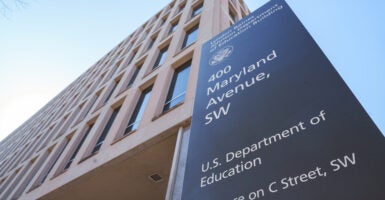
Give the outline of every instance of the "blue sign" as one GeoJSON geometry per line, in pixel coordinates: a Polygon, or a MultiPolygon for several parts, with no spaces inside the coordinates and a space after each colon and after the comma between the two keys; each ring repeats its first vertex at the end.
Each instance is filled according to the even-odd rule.
{"type": "Polygon", "coordinates": [[[187,200],[254,200],[258,199],[275,200],[344,200],[385,199],[385,141],[383,136],[312,38],[286,3],[281,0],[273,0],[224,31],[203,45],[192,123],[182,199],[187,200]]]}

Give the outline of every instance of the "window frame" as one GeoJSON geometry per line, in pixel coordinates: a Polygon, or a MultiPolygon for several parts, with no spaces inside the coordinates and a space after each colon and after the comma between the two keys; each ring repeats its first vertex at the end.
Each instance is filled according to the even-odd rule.
{"type": "Polygon", "coordinates": [[[103,129],[103,130],[99,136],[98,139],[95,144],[91,152],[91,155],[95,154],[100,151],[101,148],[107,136],[110,131],[110,130],[114,123],[117,116],[118,115],[121,108],[121,105],[120,105],[116,107],[115,107],[110,115],[109,119],[108,120],[103,129]]]}
{"type": "Polygon", "coordinates": [[[127,81],[126,89],[127,89],[132,86],[136,79],[143,65],[144,64],[142,64],[138,66],[134,66],[134,71],[131,76],[128,82],[127,81]]]}
{"type": "Polygon", "coordinates": [[[167,112],[170,110],[171,110],[184,102],[185,98],[182,100],[171,106],[170,106],[172,102],[184,95],[185,97],[187,91],[189,78],[191,66],[192,64],[192,60],[188,60],[188,61],[182,64],[182,65],[175,69],[170,85],[168,91],[165,102],[163,106],[163,113],[167,112]],[[189,69],[186,82],[186,87],[184,91],[184,92],[181,93],[174,96],[174,92],[177,81],[178,81],[179,73],[183,71],[188,68],[190,68],[189,69]]]}
{"type": "Polygon", "coordinates": [[[158,55],[152,68],[153,70],[161,66],[164,62],[166,58],[169,46],[170,45],[168,45],[164,47],[159,50],[158,55]]]}
{"type": "Polygon", "coordinates": [[[87,124],[86,130],[84,131],[79,141],[79,142],[76,143],[76,147],[71,151],[70,152],[72,153],[68,153],[72,156],[69,156],[63,164],[63,170],[61,171],[67,171],[71,166],[73,162],[76,158],[85,141],[90,134],[89,134],[92,130],[94,127],[95,122],[91,124],[87,124]]]}
{"type": "Polygon", "coordinates": [[[149,99],[151,96],[151,94],[153,86],[151,85],[141,92],[140,96],[133,111],[129,120],[124,130],[123,136],[128,135],[136,130],[139,126],[140,121],[142,120],[143,114],[144,113],[149,101],[149,99]],[[139,119],[138,120],[139,113],[140,115],[139,119]],[[135,127],[133,126],[138,125],[135,127]],[[142,113],[141,111],[142,109],[142,113]]]}
{"type": "Polygon", "coordinates": [[[197,41],[199,29],[199,24],[197,24],[192,27],[193,28],[188,29],[185,33],[184,39],[182,45],[181,49],[185,49],[193,44],[197,41]],[[196,35],[194,41],[189,43],[189,44],[186,43],[189,41],[189,37],[191,34],[191,33],[195,32],[196,30],[196,35]]]}
{"type": "Polygon", "coordinates": [[[170,23],[171,25],[169,29],[168,35],[172,34],[172,33],[176,32],[177,28],[178,30],[178,26],[179,22],[178,24],[179,21],[172,23],[170,23]]]}
{"type": "Polygon", "coordinates": [[[200,2],[200,3],[194,6],[193,6],[191,14],[191,18],[193,18],[197,16],[202,13],[203,9],[203,2],[200,2]]]}

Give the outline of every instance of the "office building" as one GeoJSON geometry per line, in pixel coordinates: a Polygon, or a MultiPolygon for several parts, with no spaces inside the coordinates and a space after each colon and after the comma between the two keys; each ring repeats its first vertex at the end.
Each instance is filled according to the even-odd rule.
{"type": "Polygon", "coordinates": [[[178,181],[183,177],[183,170],[179,170],[183,165],[181,158],[185,156],[187,140],[192,113],[202,44],[248,14],[249,10],[242,0],[175,0],[157,13],[104,56],[23,124],[0,143],[0,199],[21,199],[25,200],[38,199],[150,199],[178,199],[181,186],[178,181]]]}

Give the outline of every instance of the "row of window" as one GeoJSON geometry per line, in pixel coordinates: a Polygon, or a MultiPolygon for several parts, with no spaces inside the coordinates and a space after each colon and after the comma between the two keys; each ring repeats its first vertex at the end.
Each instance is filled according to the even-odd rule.
{"type": "MultiPolygon", "coordinates": [[[[149,34],[150,30],[153,27],[152,22],[154,22],[154,19],[160,19],[160,22],[158,26],[155,31],[159,29],[159,28],[163,26],[169,15],[169,10],[165,10],[166,12],[164,13],[166,13],[164,17],[160,17],[160,13],[159,13],[148,23],[146,23],[139,29],[132,34],[131,37],[137,37],[141,36],[140,37],[135,43],[135,38],[131,44],[136,45],[134,44],[139,43],[144,40],[145,37],[149,34]]],[[[203,8],[203,4],[202,1],[199,3],[193,3],[196,5],[193,5],[191,14],[190,18],[194,18],[196,16],[200,14],[203,8]]],[[[181,2],[179,6],[178,5],[175,11],[175,15],[177,15],[181,13],[181,11],[185,9],[185,6],[186,2],[184,1],[185,2],[181,2]]],[[[176,29],[176,27],[172,27],[177,25],[177,23],[172,23],[169,33],[170,33],[174,32],[171,30],[176,29]]]]}
{"type": "MultiPolygon", "coordinates": [[[[181,48],[183,49],[187,47],[196,41],[196,39],[198,31],[198,25],[196,25],[196,26],[186,31],[185,37],[181,48]]],[[[167,46],[160,49],[157,58],[154,63],[152,69],[154,69],[162,65],[167,55],[168,47],[169,46],[167,46]]],[[[136,48],[131,54],[126,64],[125,62],[123,67],[125,66],[129,66],[136,56],[139,48],[136,48]]],[[[132,84],[136,77],[139,71],[142,66],[143,63],[135,66],[135,71],[133,77],[128,84],[128,86],[132,84]]],[[[109,70],[112,71],[110,75],[114,74],[117,70],[123,59],[120,59],[117,63],[113,70],[109,70]]],[[[149,49],[152,47],[155,41],[156,37],[151,37],[148,48],[149,49]]],[[[197,8],[194,13],[194,15],[198,15],[201,11],[202,7],[195,7],[197,8]]],[[[177,23],[176,23],[171,27],[170,32],[174,32],[177,28],[177,23]]],[[[108,80],[108,78],[104,78],[106,74],[102,74],[100,79],[108,80]]],[[[90,89],[90,84],[86,87],[90,89]]],[[[111,95],[113,92],[113,90],[111,90],[111,95]]],[[[106,98],[107,102],[109,98],[106,98]]]]}
{"type": "MultiPolygon", "coordinates": [[[[197,38],[198,29],[198,25],[195,25],[194,27],[189,30],[186,34],[184,38],[183,44],[183,48],[185,48],[189,46],[195,42],[197,38]]],[[[168,45],[160,49],[156,59],[153,65],[152,70],[156,69],[157,68],[163,64],[167,55],[168,49],[168,45]]],[[[143,63],[143,60],[140,65],[134,65],[133,68],[133,72],[125,88],[127,89],[133,84],[137,77],[142,67],[143,63]]],[[[114,92],[116,88],[119,83],[120,79],[113,81],[113,87],[109,91],[107,97],[105,97],[103,105],[99,105],[99,108],[100,107],[106,104],[114,92]]],[[[84,116],[89,112],[89,109],[91,109],[93,105],[92,105],[88,107],[88,110],[84,116]]],[[[101,94],[97,93],[97,97],[101,96],[99,95],[101,94]]],[[[94,104],[96,100],[95,98],[92,104],[94,104]]]]}
{"type": "MultiPolygon", "coordinates": [[[[186,32],[186,35],[182,44],[182,48],[186,48],[196,40],[198,29],[198,25],[197,25],[186,32]]],[[[154,64],[153,69],[154,69],[161,65],[165,59],[168,47],[165,47],[160,50],[158,57],[155,63],[154,64]]],[[[141,66],[137,66],[139,67],[135,67],[135,70],[127,86],[128,87],[134,82],[140,70],[141,66]]],[[[118,84],[118,82],[114,82],[114,85],[105,99],[104,103],[105,103],[109,100],[115,89],[118,84]]],[[[202,10],[202,5],[195,7],[192,13],[192,17],[198,15],[202,10]]],[[[169,33],[172,33],[176,31],[178,23],[174,23],[170,28],[169,33]]],[[[118,68],[119,67],[114,67],[114,69],[109,73],[109,77],[111,77],[118,68]]],[[[172,106],[172,98],[169,103],[165,105],[164,111],[165,110],[167,110],[167,106],[172,106]]],[[[77,100],[76,102],[71,104],[72,105],[76,105],[76,103],[81,99],[79,98],[75,98],[79,95],[77,94],[76,94],[74,99],[78,99],[77,100]]],[[[93,106],[89,106],[87,113],[86,111],[84,115],[85,116],[86,116],[93,106]]],[[[70,122],[70,119],[68,122],[62,127],[67,127],[70,122]]],[[[154,42],[154,40],[150,40],[152,41],[149,46],[150,48],[154,42]]],[[[88,90],[90,89],[90,84],[85,88],[88,90]]],[[[230,9],[230,16],[232,16],[232,12],[230,9]]],[[[132,56],[130,62],[133,60],[134,56],[132,56]]],[[[60,134],[55,137],[57,138],[62,134],[60,134]]],[[[29,157],[24,157],[23,162],[24,160],[29,157]]],[[[66,116],[64,120],[65,122],[67,117],[66,116]]],[[[95,103],[96,99],[92,102],[95,103]]],[[[60,107],[63,109],[64,106],[60,107]]],[[[232,17],[235,21],[234,17],[232,17]]],[[[85,97],[87,96],[86,94],[85,97]]],[[[72,119],[74,118],[73,116],[72,119]]]]}
{"type": "MultiPolygon", "coordinates": [[[[187,31],[184,40],[182,44],[182,49],[183,49],[189,46],[196,41],[197,37],[198,29],[198,25],[197,25],[187,31]]],[[[162,65],[167,55],[168,45],[160,50],[157,58],[154,64],[152,69],[154,69],[162,65]]],[[[133,83],[137,76],[141,67],[142,66],[137,66],[139,67],[135,67],[135,69],[134,73],[127,86],[128,87],[133,83]]],[[[104,103],[108,102],[108,101],[114,92],[119,82],[114,82],[114,85],[107,96],[104,101],[104,103]]],[[[117,70],[117,67],[116,67],[109,73],[110,78],[117,70]]],[[[74,98],[77,103],[80,99],[80,95],[76,94],[74,98]]],[[[59,111],[57,111],[57,113],[61,113],[63,109],[64,111],[65,106],[65,105],[61,106],[59,111]]],[[[83,115],[86,116],[92,107],[93,106],[89,106],[88,111],[83,115]]],[[[71,105],[76,105],[75,101],[68,105],[68,107],[71,107],[71,105]]],[[[134,54],[130,59],[129,63],[133,60],[134,56],[134,54]]],[[[197,15],[200,11],[200,9],[193,14],[197,15]]],[[[65,116],[63,121],[67,121],[68,124],[70,122],[66,120],[67,116],[66,118],[65,116]]],[[[90,85],[87,85],[86,89],[90,89],[90,85]]],[[[57,138],[63,134],[59,134],[54,138],[57,138]]],[[[46,142],[50,141],[50,137],[46,142]]],[[[73,120],[74,118],[75,117],[70,118],[73,120]]],[[[68,126],[64,126],[62,127],[66,127],[68,126]]],[[[41,146],[44,147],[45,145],[41,146]]],[[[176,27],[173,28],[176,29],[176,27]]],[[[87,95],[84,96],[87,97],[87,95]]],[[[106,75],[101,75],[104,76],[106,75]]],[[[104,79],[107,80],[109,79],[104,79]]]]}
{"type": "MultiPolygon", "coordinates": [[[[189,61],[184,64],[176,69],[172,79],[171,83],[164,107],[163,111],[167,111],[179,105],[184,101],[188,81],[190,66],[191,68],[191,61],[189,61]]],[[[152,85],[143,90],[139,98],[132,114],[126,126],[122,135],[123,136],[130,134],[138,128],[143,114],[146,107],[148,103],[152,89],[152,85]]],[[[94,155],[99,151],[103,144],[122,106],[119,106],[114,108],[107,122],[92,149],[89,155],[94,155]]],[[[87,125],[86,131],[84,133],[82,137],[70,155],[71,155],[68,159],[64,164],[62,170],[65,171],[70,167],[89,134],[93,130],[94,123],[92,123],[87,125]]],[[[50,172],[55,164],[61,153],[60,153],[55,160],[44,174],[37,186],[43,183],[46,177],[50,172]]],[[[63,151],[66,146],[64,146],[63,151]]]]}
{"type": "MultiPolygon", "coordinates": [[[[194,6],[193,9],[192,13],[192,17],[197,15],[202,11],[202,7],[203,3],[194,6]]],[[[74,85],[82,85],[83,82],[84,84],[84,75],[83,75],[77,79],[71,86],[74,85]],[[77,83],[80,82],[80,84],[74,84],[77,83]]],[[[176,12],[177,14],[181,12],[184,8],[184,6],[186,3],[185,1],[180,3],[177,7],[176,12]]],[[[54,99],[50,102],[54,102],[57,98],[66,96],[71,95],[72,90],[68,93],[70,94],[65,95],[61,93],[54,99]]],[[[173,2],[165,9],[165,13],[167,13],[170,9],[174,7],[175,2],[173,2]]],[[[27,122],[20,127],[22,129],[29,124],[37,124],[35,121],[27,122]]],[[[24,134],[28,137],[23,137],[19,136],[16,138],[30,139],[32,136],[32,134],[24,134]]],[[[171,33],[175,31],[177,27],[177,23],[173,23],[173,26],[170,31],[171,33]]],[[[122,50],[117,51],[117,57],[119,57],[125,53],[122,50]]],[[[149,45],[150,49],[155,41],[156,36],[154,39],[153,37],[149,45]]],[[[123,46],[127,43],[126,39],[125,41],[118,45],[119,48],[123,46]]],[[[41,115],[40,116],[40,117],[44,117],[45,115],[41,113],[36,113],[41,115]]],[[[34,137],[39,131],[37,130],[32,130],[35,132],[34,137]]],[[[82,98],[76,98],[76,94],[74,99],[80,100],[82,98]]],[[[67,103],[67,108],[69,107],[70,109],[71,105],[68,104],[67,103]]],[[[112,52],[110,52],[106,57],[110,56],[112,52]]],[[[55,107],[55,105],[51,105],[51,107],[55,107]]],[[[110,75],[114,74],[111,71],[110,75]]],[[[0,152],[2,153],[5,151],[3,150],[0,152]]],[[[77,103],[72,103],[72,105],[76,104],[77,103]]],[[[108,78],[104,79],[108,81],[108,78]]],[[[87,87],[88,90],[91,87],[87,87]]],[[[83,97],[88,95],[82,95],[83,97]]],[[[54,117],[50,117],[51,120],[54,117]]],[[[15,144],[14,140],[12,144],[15,144]]],[[[159,19],[159,14],[157,16],[159,19]]],[[[149,25],[151,24],[147,23],[145,23],[149,25]]],[[[23,131],[19,131],[21,132],[25,131],[24,129],[23,131]]],[[[132,56],[133,60],[134,56],[132,56]]],[[[46,111],[44,112],[48,112],[50,111],[46,111]]],[[[16,133],[14,136],[16,137],[16,133]]],[[[8,149],[10,148],[12,147],[8,147],[8,149]]],[[[92,74],[95,74],[95,70],[94,73],[92,74]]],[[[135,32],[138,33],[138,31],[135,32]]],[[[116,67],[115,70],[117,69],[116,67]]],[[[47,106],[48,108],[48,103],[47,106]]],[[[16,145],[11,145],[14,146],[16,145]]]]}
{"type": "MultiPolygon", "coordinates": [[[[193,43],[196,39],[198,31],[198,24],[196,26],[186,31],[186,34],[181,48],[183,49],[187,47],[193,43]]],[[[89,95],[79,95],[78,93],[74,95],[74,100],[72,103],[64,104],[60,105],[60,110],[55,111],[59,117],[63,113],[66,108],[70,108],[78,102],[81,98],[81,96],[84,98],[89,95]]],[[[152,70],[163,64],[164,61],[167,54],[168,46],[161,49],[160,50],[157,58],[154,64],[152,70]]],[[[202,3],[194,7],[191,16],[192,17],[199,15],[201,12],[203,7],[202,3]]],[[[134,81],[139,71],[141,66],[135,68],[136,69],[128,85],[131,85],[134,81]]],[[[112,69],[107,78],[102,78],[107,81],[118,69],[120,63],[117,63],[117,66],[112,69]]],[[[105,103],[107,102],[113,93],[118,83],[115,83],[114,87],[109,93],[105,99],[105,103]]],[[[170,28],[170,34],[176,31],[178,23],[174,22],[170,28]]],[[[84,93],[92,91],[91,84],[88,84],[86,88],[84,93]]],[[[155,41],[155,38],[152,38],[148,47],[149,50],[153,45],[155,41]]],[[[131,56],[127,65],[131,63],[135,56],[135,51],[132,56],[131,56]]],[[[56,117],[52,116],[45,121],[50,121],[56,117]]],[[[69,123],[70,120],[65,119],[68,117],[65,117],[63,121],[67,121],[69,123]]],[[[55,138],[59,137],[63,134],[58,134],[55,138]]],[[[183,9],[180,5],[179,12],[183,9]]],[[[52,138],[47,138],[47,143],[52,138]]],[[[72,121],[75,117],[71,117],[72,121]]],[[[88,108],[90,109],[93,107],[91,106],[88,108]]],[[[101,75],[105,77],[105,74],[101,75]]],[[[31,137],[31,133],[28,138],[31,137]]],[[[73,91],[71,89],[70,93],[73,91]]],[[[68,125],[63,127],[68,127],[68,125]]],[[[45,145],[41,146],[44,147],[45,145]]]]}
{"type": "MultiPolygon", "coordinates": [[[[128,63],[132,61],[137,54],[139,50],[138,44],[142,42],[148,36],[150,32],[153,27],[152,22],[155,20],[151,20],[150,22],[144,24],[141,28],[136,31],[128,38],[118,45],[118,48],[113,50],[104,57],[104,61],[99,61],[97,64],[104,66],[108,65],[112,60],[119,59],[129,51],[129,47],[135,47],[131,54],[130,59],[128,63]],[[112,54],[115,54],[115,59],[111,59],[112,54]],[[127,42],[130,38],[131,42],[127,42]],[[125,50],[122,49],[125,48],[125,50]]],[[[155,32],[150,38],[147,49],[148,51],[152,47],[159,33],[159,29],[163,26],[165,21],[166,21],[169,14],[161,18],[159,17],[160,13],[155,16],[155,19],[160,19],[160,23],[156,29],[152,32],[155,32]]],[[[203,8],[203,3],[195,4],[192,8],[191,18],[192,18],[200,14],[203,8]]],[[[173,33],[177,28],[178,20],[172,20],[170,29],[168,33],[169,34],[173,33]]],[[[179,14],[184,8],[186,2],[184,1],[177,7],[176,14],[179,14]]],[[[169,5],[172,7],[174,5],[169,5]]]]}
{"type": "MultiPolygon", "coordinates": [[[[196,40],[198,29],[198,25],[186,31],[186,35],[182,44],[181,48],[183,49],[187,47],[192,44],[196,40]]],[[[162,64],[166,56],[167,50],[168,50],[168,46],[164,47],[159,50],[160,53],[153,66],[153,70],[154,69],[162,64]]],[[[170,27],[168,33],[169,35],[173,33],[177,30],[178,26],[178,21],[174,22],[171,22],[170,27]]],[[[153,35],[155,36],[150,37],[149,44],[148,42],[147,50],[150,50],[153,46],[157,37],[158,33],[157,33],[153,35]]],[[[137,55],[138,55],[139,47],[132,51],[132,52],[127,64],[128,65],[132,62],[137,55]]],[[[202,10],[201,6],[194,10],[193,11],[193,15],[195,16],[199,14],[202,10]]]]}
{"type": "MultiPolygon", "coordinates": [[[[134,60],[139,48],[140,47],[136,47],[128,61],[123,64],[121,56],[125,55],[123,49],[118,50],[121,46],[115,50],[120,60],[110,69],[106,70],[100,79],[105,81],[94,81],[94,84],[90,83],[85,87],[81,86],[89,80],[90,76],[83,75],[76,80],[76,83],[69,85],[73,89],[61,93],[50,102],[55,102],[43,113],[38,113],[39,115],[44,116],[49,119],[45,123],[49,125],[53,122],[55,123],[48,128],[46,132],[57,132],[57,134],[39,134],[36,140],[42,140],[39,145],[34,144],[29,146],[33,141],[25,146],[25,150],[28,149],[30,153],[36,152],[29,149],[41,149],[50,142],[53,137],[58,138],[63,135],[65,130],[63,127],[68,127],[76,118],[78,123],[86,117],[92,109],[102,91],[100,91],[94,97],[89,100],[87,105],[83,103],[77,107],[80,112],[73,112],[69,115],[68,109],[78,104],[81,99],[88,97],[93,90],[113,77],[118,70],[120,65],[128,66],[134,60]],[[73,88],[82,88],[82,91],[75,94],[73,100],[69,102],[57,101],[57,99],[64,98],[78,90],[73,88]],[[55,122],[57,117],[63,114],[67,114],[59,121],[55,122]],[[46,115],[51,112],[56,114],[46,115]]],[[[175,70],[166,99],[162,112],[166,112],[184,101],[188,78],[191,62],[187,62],[175,70]]],[[[137,129],[151,93],[152,87],[143,90],[122,136],[127,135],[137,129]]],[[[92,155],[98,152],[102,146],[115,119],[119,112],[121,107],[120,106],[113,109],[109,119],[90,152],[92,155]]],[[[196,41],[199,26],[195,25],[187,30],[181,46],[182,50],[186,48],[196,41]]],[[[88,127],[78,145],[65,164],[63,168],[64,170],[68,169],[75,158],[80,148],[83,144],[88,134],[92,130],[93,122],[88,127]]],[[[119,84],[119,79],[116,79],[109,87],[103,95],[103,106],[110,100],[119,84]]],[[[152,69],[156,69],[164,63],[168,50],[168,45],[160,49],[152,69]]],[[[133,65],[131,76],[125,88],[129,88],[135,81],[144,63],[140,60],[141,65],[133,65]]],[[[202,12],[202,4],[198,4],[192,8],[191,19],[202,12]]],[[[46,174],[42,176],[40,184],[44,182],[46,178],[61,155],[61,152],[51,166],[45,170],[46,174]]],[[[178,20],[173,20],[170,24],[168,35],[174,33],[178,28],[178,20]]],[[[238,20],[236,12],[229,6],[229,16],[234,23],[238,20]]],[[[150,37],[147,49],[151,49],[154,44],[157,35],[155,33],[155,37],[150,37]]],[[[23,155],[23,157],[19,157],[17,161],[23,161],[30,157],[21,152],[15,152],[15,155],[23,155]]],[[[10,170],[20,162],[11,162],[14,164],[9,166],[5,160],[1,165],[6,164],[10,170]]],[[[113,62],[114,58],[110,54],[105,61],[107,63],[113,62]]],[[[23,137],[23,141],[35,135],[24,133],[30,137],[23,137]]],[[[103,67],[97,66],[94,68],[102,71],[103,67]]],[[[97,71],[93,70],[92,74],[98,74],[97,71]]],[[[143,39],[148,35],[143,34],[143,39]]],[[[35,134],[41,132],[37,130],[35,134]]],[[[67,146],[63,146],[63,151],[67,146]]],[[[32,124],[37,122],[31,121],[32,124]]]]}
{"type": "MultiPolygon", "coordinates": [[[[163,110],[165,112],[175,107],[184,101],[185,97],[191,63],[191,61],[189,61],[176,69],[172,79],[171,83],[163,110]]],[[[148,103],[152,89],[152,85],[143,90],[138,100],[134,110],[124,131],[123,136],[130,134],[138,128],[144,111],[148,103]]],[[[42,157],[48,157],[48,154],[53,154],[55,155],[49,156],[50,160],[45,168],[41,171],[31,189],[33,189],[43,184],[59,159],[67,147],[74,134],[73,133],[66,137],[65,141],[55,154],[52,151],[53,147],[48,149],[48,152],[42,157]]],[[[102,146],[122,106],[116,106],[113,110],[107,122],[92,149],[90,155],[96,154],[102,146]]],[[[78,154],[80,149],[94,127],[94,123],[88,124],[81,138],[76,145],[76,147],[68,154],[70,155],[64,163],[61,170],[66,171],[72,164],[78,154]]],[[[32,179],[34,174],[31,174],[23,183],[21,188],[15,193],[15,197],[18,197],[25,189],[32,179]]],[[[22,174],[25,174],[29,167],[25,167],[22,172],[16,171],[15,178],[17,179],[22,177],[22,174]]],[[[9,195],[11,191],[12,186],[7,189],[3,195],[9,195]]],[[[37,171],[37,167],[32,170],[37,171]]],[[[13,183],[17,183],[17,181],[13,181],[13,183]]],[[[4,180],[0,180],[0,181],[4,182],[4,180]]]]}

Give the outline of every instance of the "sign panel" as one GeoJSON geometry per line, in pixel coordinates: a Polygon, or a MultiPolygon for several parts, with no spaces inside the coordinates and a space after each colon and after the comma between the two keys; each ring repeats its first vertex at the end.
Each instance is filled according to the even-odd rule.
{"type": "Polygon", "coordinates": [[[385,141],[383,136],[306,30],[286,3],[280,0],[273,0],[209,41],[203,46],[190,139],[182,200],[243,200],[268,199],[340,200],[385,199],[385,141]]]}

